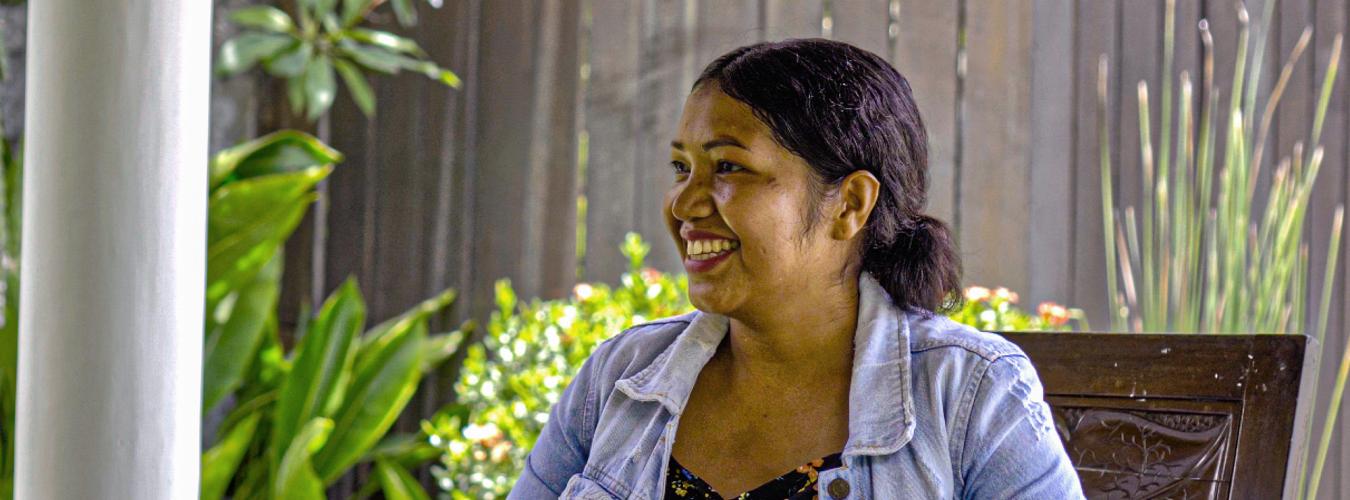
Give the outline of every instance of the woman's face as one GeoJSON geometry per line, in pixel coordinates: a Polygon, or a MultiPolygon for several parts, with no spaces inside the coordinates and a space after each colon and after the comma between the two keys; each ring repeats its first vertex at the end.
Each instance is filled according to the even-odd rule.
{"type": "Polygon", "coordinates": [[[665,198],[665,218],[689,276],[689,294],[692,303],[701,310],[736,317],[744,314],[771,313],[808,287],[818,285],[829,276],[838,276],[847,257],[847,246],[829,237],[823,220],[808,231],[808,218],[819,216],[811,203],[813,175],[806,162],[775,142],[769,128],[754,115],[751,108],[718,90],[715,85],[703,85],[688,97],[671,150],[672,185],[665,198]]]}

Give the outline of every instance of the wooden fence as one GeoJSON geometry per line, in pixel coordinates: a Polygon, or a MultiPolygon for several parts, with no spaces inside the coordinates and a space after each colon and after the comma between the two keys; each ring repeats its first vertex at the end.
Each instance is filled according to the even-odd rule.
{"type": "MultiPolygon", "coordinates": [[[[464,291],[459,307],[441,326],[490,311],[493,280],[509,277],[523,296],[562,297],[580,279],[614,281],[626,265],[617,248],[626,231],[640,231],[653,245],[652,265],[664,270],[680,269],[659,209],[669,180],[666,146],[692,80],[702,66],[730,48],[761,40],[822,36],[848,41],[888,58],[910,79],[931,138],[930,212],[956,226],[969,283],[1007,286],[1020,292],[1026,305],[1049,299],[1085,308],[1098,328],[1107,326],[1096,95],[1098,57],[1105,54],[1111,68],[1109,89],[1116,200],[1137,206],[1141,200],[1135,84],[1143,79],[1155,90],[1162,80],[1162,0],[458,0],[437,10],[422,7],[421,24],[401,32],[418,39],[434,58],[461,74],[466,86],[455,92],[413,75],[377,80],[379,115],[367,121],[344,94],[318,131],[349,158],[325,185],[326,195],[288,247],[285,315],[293,318],[300,300],[318,301],[350,274],[358,277],[376,319],[390,316],[445,286],[464,291]],[[584,218],[584,238],[578,240],[577,219],[584,218]]],[[[1293,74],[1269,144],[1282,157],[1308,135],[1314,101],[1335,34],[1348,30],[1346,0],[1282,0],[1272,16],[1266,91],[1306,25],[1316,29],[1306,58],[1293,74]]],[[[1312,290],[1320,291],[1331,218],[1336,206],[1347,202],[1350,102],[1343,72],[1325,124],[1326,159],[1309,218],[1312,290]]],[[[1239,22],[1232,0],[1178,0],[1176,69],[1198,74],[1202,54],[1196,23],[1206,18],[1215,36],[1220,89],[1230,80],[1239,22]]],[[[1350,245],[1344,245],[1322,372],[1331,375],[1350,330],[1350,296],[1344,288],[1350,245]]],[[[263,85],[240,116],[255,116],[262,131],[291,125],[275,86],[263,85]]],[[[405,427],[451,397],[449,374],[426,384],[405,427]]],[[[1350,478],[1333,472],[1325,477],[1325,499],[1350,495],[1350,478]]],[[[1350,467],[1350,448],[1342,438],[1333,447],[1329,471],[1350,467]]],[[[1263,3],[1255,0],[1249,10],[1259,22],[1263,3]]],[[[1321,385],[1323,407],[1331,385],[1329,376],[1321,385]]],[[[1341,417],[1340,432],[1350,430],[1349,411],[1341,417]]],[[[1268,186],[1270,167],[1259,182],[1268,186]]]]}

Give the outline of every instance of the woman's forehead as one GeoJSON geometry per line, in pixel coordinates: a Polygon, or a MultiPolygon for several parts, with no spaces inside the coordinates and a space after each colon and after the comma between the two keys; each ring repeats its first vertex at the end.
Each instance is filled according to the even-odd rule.
{"type": "Polygon", "coordinates": [[[771,140],[771,131],[754,113],[748,105],[729,96],[714,87],[701,87],[689,95],[686,101],[675,141],[696,145],[721,137],[733,137],[748,146],[763,139],[771,140]]]}

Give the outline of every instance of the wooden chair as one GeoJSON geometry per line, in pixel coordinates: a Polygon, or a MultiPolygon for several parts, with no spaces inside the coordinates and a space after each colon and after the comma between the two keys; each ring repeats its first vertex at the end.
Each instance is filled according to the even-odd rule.
{"type": "Polygon", "coordinates": [[[1041,379],[1057,428],[1089,498],[1294,498],[1298,470],[1307,449],[1309,417],[1315,398],[1317,343],[1305,335],[1206,335],[1048,333],[1000,333],[1026,350],[1041,379]]]}

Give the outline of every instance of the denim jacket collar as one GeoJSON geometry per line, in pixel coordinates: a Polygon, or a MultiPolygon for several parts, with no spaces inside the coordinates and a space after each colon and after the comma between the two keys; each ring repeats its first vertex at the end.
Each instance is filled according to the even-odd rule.
{"type": "MultiPolygon", "coordinates": [[[[854,356],[849,394],[849,437],[843,452],[844,456],[861,455],[884,455],[893,453],[909,442],[914,433],[915,419],[911,395],[909,324],[906,314],[891,302],[889,296],[869,273],[863,272],[858,280],[860,296],[856,330],[854,334],[854,356]]],[[[729,318],[720,315],[695,312],[684,332],[647,367],[632,375],[616,381],[616,388],[634,400],[658,402],[674,415],[681,414],[701,370],[710,359],[728,331],[729,318]]]]}

